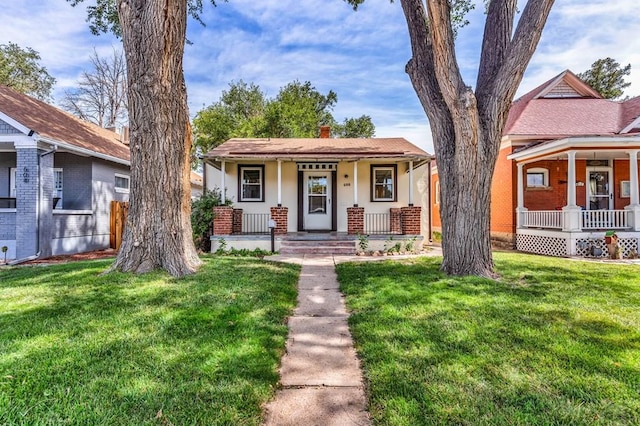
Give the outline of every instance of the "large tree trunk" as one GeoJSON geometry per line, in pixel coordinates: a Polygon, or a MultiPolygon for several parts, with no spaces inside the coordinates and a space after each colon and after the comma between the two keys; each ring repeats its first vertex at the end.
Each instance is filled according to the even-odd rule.
{"type": "Polygon", "coordinates": [[[112,269],[142,273],[160,268],[167,270],[172,276],[181,276],[195,272],[200,264],[193,241],[190,222],[190,184],[189,155],[191,144],[182,62],[186,31],[187,0],[118,0],[118,7],[128,71],[131,165],[131,181],[130,208],[122,245],[112,269]]]}
{"type": "Polygon", "coordinates": [[[417,94],[430,120],[440,181],[443,261],[442,268],[447,274],[494,276],[490,236],[490,201],[492,177],[499,150],[501,137],[511,102],[541,35],[545,23],[554,0],[530,0],[526,5],[514,34],[513,25],[517,0],[492,0],[488,7],[477,85],[475,93],[463,81],[455,56],[454,31],[451,25],[451,0],[426,0],[426,10],[423,0],[401,0],[408,26],[413,56],[406,68],[417,94]]]}

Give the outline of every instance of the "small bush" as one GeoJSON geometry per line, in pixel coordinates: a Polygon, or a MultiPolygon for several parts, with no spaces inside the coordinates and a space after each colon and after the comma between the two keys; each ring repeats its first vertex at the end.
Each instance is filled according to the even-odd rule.
{"type": "Polygon", "coordinates": [[[210,190],[205,190],[201,197],[192,201],[191,210],[191,220],[193,237],[196,248],[206,252],[210,251],[210,238],[212,231],[212,227],[214,215],[213,210],[214,206],[227,205],[232,205],[231,201],[227,200],[224,204],[221,201],[221,191],[217,188],[210,190]]]}

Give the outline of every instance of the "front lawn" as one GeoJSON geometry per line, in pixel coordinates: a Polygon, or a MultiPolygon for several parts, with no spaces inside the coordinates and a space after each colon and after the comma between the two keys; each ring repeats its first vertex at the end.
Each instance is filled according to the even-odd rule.
{"type": "Polygon", "coordinates": [[[605,424],[640,425],[640,267],[636,265],[616,265],[498,253],[494,258],[501,277],[499,282],[478,278],[452,278],[439,273],[439,258],[425,258],[406,264],[396,262],[341,264],[337,268],[342,290],[352,311],[350,324],[367,382],[371,416],[377,424],[395,425],[446,424],[529,425],[533,424],[582,425],[605,424]]]}
{"type": "Polygon", "coordinates": [[[246,258],[205,257],[202,269],[195,275],[177,280],[159,272],[140,276],[118,273],[99,275],[111,261],[94,261],[43,267],[0,269],[0,425],[111,425],[260,424],[261,406],[273,396],[278,379],[277,367],[284,348],[287,331],[285,320],[295,305],[298,267],[246,258]]]}

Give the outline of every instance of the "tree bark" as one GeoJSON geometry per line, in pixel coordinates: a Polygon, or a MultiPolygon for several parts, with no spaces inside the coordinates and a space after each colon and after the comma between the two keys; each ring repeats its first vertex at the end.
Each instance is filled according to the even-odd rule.
{"type": "Polygon", "coordinates": [[[122,245],[112,269],[138,273],[142,273],[157,269],[164,269],[174,276],[181,276],[195,272],[201,263],[193,243],[190,219],[190,171],[189,158],[191,139],[182,62],[186,32],[187,0],[118,0],[118,8],[128,72],[129,117],[130,121],[131,177],[130,207],[122,245]]]}
{"type": "Polygon", "coordinates": [[[406,68],[417,94],[429,119],[433,136],[441,194],[440,212],[442,225],[443,271],[453,275],[475,275],[494,277],[490,235],[490,201],[492,178],[500,146],[501,137],[512,100],[529,61],[534,52],[554,0],[530,0],[526,5],[513,37],[512,32],[516,0],[491,0],[488,10],[476,92],[464,84],[455,56],[454,32],[451,26],[451,2],[447,0],[426,0],[426,10],[423,0],[401,0],[411,39],[412,57],[406,68]]]}

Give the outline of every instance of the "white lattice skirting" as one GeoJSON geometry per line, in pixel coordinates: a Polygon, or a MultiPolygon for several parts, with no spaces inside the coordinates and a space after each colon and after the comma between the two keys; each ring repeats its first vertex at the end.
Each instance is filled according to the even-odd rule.
{"type": "Polygon", "coordinates": [[[566,238],[537,235],[519,235],[516,236],[516,249],[520,251],[558,257],[564,257],[569,255],[567,252],[567,240],[566,238]]]}
{"type": "MultiPolygon", "coordinates": [[[[569,233],[544,231],[540,233],[530,232],[524,233],[520,233],[516,235],[516,249],[520,251],[558,257],[575,256],[593,257],[592,250],[592,246],[601,249],[601,257],[609,257],[608,249],[604,239],[604,232],[592,233],[585,233],[573,234],[569,233]]],[[[628,257],[632,250],[638,253],[640,245],[638,237],[633,233],[624,233],[628,235],[619,234],[618,243],[622,251],[623,257],[628,257]]]]}

